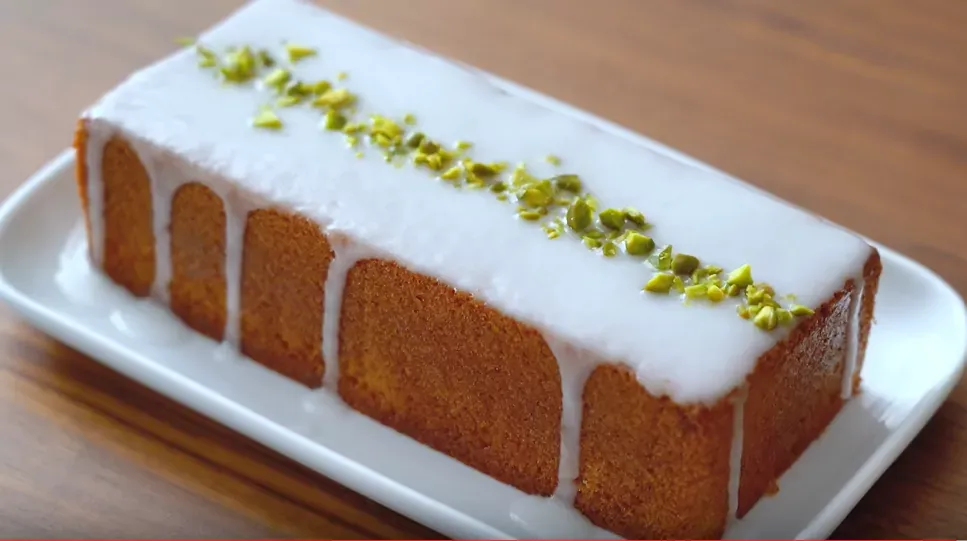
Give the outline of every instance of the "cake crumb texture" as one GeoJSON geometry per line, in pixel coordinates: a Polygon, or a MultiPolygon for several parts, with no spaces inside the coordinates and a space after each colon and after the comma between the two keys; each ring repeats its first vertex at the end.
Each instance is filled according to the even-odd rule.
{"type": "Polygon", "coordinates": [[[155,241],[152,218],[153,214],[150,177],[134,149],[122,138],[114,136],[104,144],[102,162],[104,240],[103,271],[114,281],[139,297],[148,297],[155,278],[155,241]]]}
{"type": "Polygon", "coordinates": [[[171,206],[170,249],[172,272],[169,288],[171,310],[187,324],[197,331],[217,340],[223,340],[227,320],[225,262],[226,238],[226,215],[223,202],[220,197],[207,187],[197,182],[190,182],[179,187],[173,197],[171,206]]]}
{"type": "Polygon", "coordinates": [[[717,538],[723,532],[728,512],[728,490],[734,407],[727,396],[711,407],[677,405],[666,397],[654,397],[641,386],[632,372],[623,366],[600,365],[592,372],[584,391],[584,410],[580,451],[580,481],[576,505],[593,523],[630,539],[686,538],[691,539],[717,538]]]}
{"type": "Polygon", "coordinates": [[[562,404],[561,382],[555,358],[540,333],[431,278],[406,270],[393,262],[371,259],[358,262],[348,273],[340,322],[339,394],[350,406],[407,435],[526,493],[550,496],[557,485],[562,404]]]}
{"type": "Polygon", "coordinates": [[[272,209],[257,209],[247,215],[243,245],[241,288],[241,350],[243,354],[282,374],[313,388],[320,387],[323,379],[322,334],[325,280],[333,255],[329,242],[317,224],[299,215],[272,209]]]}

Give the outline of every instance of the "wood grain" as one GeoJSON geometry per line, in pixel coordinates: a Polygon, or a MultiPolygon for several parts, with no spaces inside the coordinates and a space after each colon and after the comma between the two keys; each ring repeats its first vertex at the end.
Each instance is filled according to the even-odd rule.
{"type": "MultiPolygon", "coordinates": [[[[967,3],[960,0],[603,0],[595,3],[578,0],[327,0],[325,4],[379,29],[536,88],[645,133],[882,242],[931,266],[963,294],[967,291],[967,37],[967,3]]],[[[0,307],[0,536],[335,537],[436,537],[433,533],[131,382],[37,332],[0,307]]],[[[77,113],[133,70],[172,51],[171,36],[195,34],[238,6],[241,1],[167,2],[160,0],[24,0],[0,2],[0,100],[4,104],[0,134],[0,197],[10,193],[30,173],[68,144],[77,113]]],[[[963,537],[967,530],[967,388],[962,384],[930,424],[843,523],[836,537],[963,537]]]]}

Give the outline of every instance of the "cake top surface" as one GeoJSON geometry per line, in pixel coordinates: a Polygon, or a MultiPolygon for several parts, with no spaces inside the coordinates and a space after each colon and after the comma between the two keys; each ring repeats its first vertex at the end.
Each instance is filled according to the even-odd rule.
{"type": "MultiPolygon", "coordinates": [[[[489,190],[457,189],[423,167],[388,165],[380,152],[364,148],[360,158],[340,134],[322,129],[323,113],[306,106],[273,109],[284,124],[282,130],[256,130],[250,119],[275,98],[256,85],[225,85],[199,66],[196,51],[188,47],[132,75],[85,113],[92,126],[108,126],[165,152],[174,153],[210,175],[225,178],[277,206],[297,211],[406,265],[471,294],[504,313],[606,359],[631,366],[650,393],[667,394],[677,402],[714,401],[743,381],[759,356],[787,335],[788,325],[767,333],[736,314],[737,297],[713,304],[703,300],[683,303],[680,296],[643,293],[641,288],[656,272],[640,257],[605,257],[574,238],[548,239],[540,224],[517,218],[515,203],[498,201],[489,190]]],[[[690,163],[607,127],[540,103],[482,73],[379,34],[302,0],[255,0],[198,38],[212,51],[247,45],[285,58],[284,43],[297,43],[317,51],[291,68],[303,80],[330,80],[358,95],[358,118],[374,113],[397,119],[415,115],[418,130],[441,142],[470,141],[475,161],[525,163],[536,177],[575,173],[603,207],[635,207],[654,225],[645,233],[658,243],[730,270],[749,263],[757,280],[768,282],[780,293],[795,293],[799,304],[816,307],[860,273],[872,249],[857,236],[723,174],[690,163]],[[559,167],[544,161],[549,154],[562,158],[559,167]],[[348,72],[346,81],[336,82],[339,72],[348,72]]]]}

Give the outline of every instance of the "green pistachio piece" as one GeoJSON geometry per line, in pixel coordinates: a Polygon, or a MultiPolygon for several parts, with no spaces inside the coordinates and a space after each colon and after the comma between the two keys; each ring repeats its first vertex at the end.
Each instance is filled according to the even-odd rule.
{"type": "Polygon", "coordinates": [[[438,154],[432,154],[427,156],[426,160],[426,164],[431,170],[438,171],[442,169],[444,165],[443,158],[438,154]]]}
{"type": "Polygon", "coordinates": [[[495,176],[499,172],[498,167],[491,164],[487,164],[474,161],[470,167],[470,172],[475,175],[482,178],[489,178],[495,176]]]}
{"type": "Polygon", "coordinates": [[[587,201],[583,198],[578,198],[569,207],[566,214],[567,225],[573,230],[580,233],[586,230],[591,225],[593,218],[592,210],[587,201]]]}
{"type": "Polygon", "coordinates": [[[345,89],[328,90],[314,99],[312,103],[313,107],[341,108],[346,107],[355,102],[356,96],[345,89]]]}
{"type": "Polygon", "coordinates": [[[521,200],[529,206],[532,207],[546,207],[552,202],[551,197],[539,189],[537,188],[529,188],[521,195],[521,200]]]}
{"type": "Polygon", "coordinates": [[[667,244],[659,253],[654,255],[649,258],[649,262],[659,271],[666,271],[671,269],[672,257],[672,246],[667,244]]]}
{"type": "Polygon", "coordinates": [[[457,140],[459,141],[456,141],[455,146],[458,150],[463,151],[470,149],[473,145],[469,142],[461,140],[457,140]]]}
{"type": "Polygon", "coordinates": [[[566,174],[562,175],[557,175],[551,179],[558,189],[576,194],[580,193],[582,188],[582,183],[579,177],[573,174],[566,174]]]}
{"type": "Polygon", "coordinates": [[[792,304],[788,307],[791,314],[798,317],[805,316],[813,315],[814,311],[810,308],[806,306],[799,304],[792,304]]]}
{"type": "Polygon", "coordinates": [[[789,310],[780,308],[776,308],[775,310],[777,317],[778,322],[780,325],[789,323],[793,320],[793,316],[789,310]]]}
{"type": "Polygon", "coordinates": [[[725,292],[717,285],[712,284],[707,286],[707,296],[710,301],[715,302],[721,302],[725,297],[725,292]]]}
{"type": "Polygon", "coordinates": [[[599,218],[602,224],[610,229],[617,230],[621,229],[624,226],[625,216],[623,212],[617,209],[610,208],[604,210],[599,214],[599,218]]]}
{"type": "Polygon", "coordinates": [[[331,109],[326,112],[325,119],[325,127],[327,130],[338,131],[343,129],[347,122],[347,118],[337,111],[331,109]]]}
{"type": "Polygon", "coordinates": [[[722,273],[724,269],[721,267],[713,265],[706,265],[704,269],[709,276],[714,276],[722,273]]]}
{"type": "Polygon", "coordinates": [[[708,287],[704,284],[694,284],[696,285],[691,285],[684,288],[684,293],[687,298],[698,298],[706,296],[708,293],[708,287]]]}
{"type": "Polygon", "coordinates": [[[735,297],[741,294],[742,289],[740,286],[733,284],[726,286],[726,292],[729,297],[735,297]]]}
{"type": "Polygon", "coordinates": [[[312,48],[295,44],[286,44],[285,48],[287,52],[290,62],[294,63],[305,58],[313,56],[317,54],[316,50],[312,48]]]}
{"type": "Polygon", "coordinates": [[[364,157],[364,153],[362,151],[358,151],[354,154],[357,159],[361,159],[364,157]]]}
{"type": "Polygon", "coordinates": [[[534,221],[539,220],[542,216],[540,212],[529,210],[523,210],[518,212],[518,216],[522,219],[530,221],[534,221]]]}
{"type": "Polygon", "coordinates": [[[416,132],[409,135],[406,140],[404,145],[410,148],[415,149],[419,147],[425,138],[424,134],[420,132],[416,132]]]}
{"type": "Polygon", "coordinates": [[[348,72],[338,72],[336,78],[339,81],[345,80],[348,76],[348,72]]]}
{"type": "Polygon", "coordinates": [[[645,285],[643,289],[645,291],[656,293],[669,293],[674,283],[674,275],[661,273],[653,276],[645,285]]]}
{"type": "Polygon", "coordinates": [[[618,251],[617,245],[613,242],[609,241],[605,242],[602,248],[602,252],[605,257],[613,257],[617,255],[618,251]]]}
{"type": "Polygon", "coordinates": [[[588,236],[584,236],[582,239],[583,243],[589,248],[593,249],[602,248],[603,242],[599,239],[588,236]]]}
{"type": "Polygon", "coordinates": [[[270,110],[261,110],[252,120],[252,126],[259,128],[277,130],[283,127],[282,121],[275,113],[270,110]]]}
{"type": "Polygon", "coordinates": [[[277,101],[277,105],[281,107],[291,107],[300,103],[303,98],[296,96],[283,96],[277,101]]]}
{"type": "Polygon", "coordinates": [[[741,305],[737,305],[736,310],[737,314],[744,319],[748,319],[752,316],[749,312],[748,307],[741,305]]]}
{"type": "Polygon", "coordinates": [[[492,192],[499,193],[506,191],[508,186],[504,181],[499,181],[491,185],[490,189],[492,192]]]}
{"type": "Polygon", "coordinates": [[[601,231],[597,229],[591,229],[585,232],[584,236],[595,239],[599,240],[605,238],[606,235],[601,231]]]}
{"type": "Polygon", "coordinates": [[[280,89],[288,83],[291,77],[289,70],[279,68],[275,70],[263,79],[263,82],[268,86],[273,88],[280,89]]]}
{"type": "Polygon", "coordinates": [[[458,180],[462,173],[462,168],[458,165],[449,169],[442,174],[441,173],[441,178],[445,180],[458,180]]]}
{"type": "Polygon", "coordinates": [[[306,84],[305,86],[307,91],[317,96],[320,96],[328,92],[333,88],[330,82],[326,80],[320,80],[310,85],[306,84]]]}
{"type": "Polygon", "coordinates": [[[774,308],[770,306],[763,306],[755,316],[753,321],[755,325],[761,329],[769,331],[775,329],[778,324],[778,317],[774,308]]]}
{"type": "Polygon", "coordinates": [[[625,219],[639,227],[643,227],[646,225],[646,221],[644,215],[640,212],[633,208],[628,207],[623,210],[625,219]]]}
{"type": "Polygon", "coordinates": [[[748,286],[746,292],[747,300],[749,304],[761,304],[765,295],[765,290],[757,289],[753,286],[748,286]]]}
{"type": "Polygon", "coordinates": [[[649,237],[633,231],[629,233],[625,239],[625,248],[627,253],[634,256],[644,256],[650,253],[655,247],[655,242],[649,237]]]}
{"type": "Polygon", "coordinates": [[[730,285],[735,285],[739,287],[745,287],[753,284],[751,265],[746,264],[730,272],[725,282],[730,285]]]}
{"type": "Polygon", "coordinates": [[[699,259],[690,255],[678,253],[674,255],[671,266],[674,273],[680,275],[689,275],[699,267],[699,259]]]}
{"type": "Polygon", "coordinates": [[[437,153],[440,149],[439,144],[431,140],[422,137],[419,147],[420,151],[424,153],[429,155],[437,153]]]}
{"type": "Polygon", "coordinates": [[[499,193],[495,198],[499,201],[505,202],[509,199],[507,194],[505,193],[499,193]]]}
{"type": "Polygon", "coordinates": [[[415,125],[417,121],[416,117],[412,113],[408,113],[404,115],[403,119],[405,124],[410,125],[415,125]]]}
{"type": "Polygon", "coordinates": [[[267,68],[271,68],[275,66],[276,62],[275,60],[268,51],[263,49],[263,50],[258,51],[257,55],[258,59],[262,66],[267,68]]]}
{"type": "Polygon", "coordinates": [[[685,293],[685,284],[681,277],[677,275],[673,275],[673,288],[679,293],[685,293]]]}

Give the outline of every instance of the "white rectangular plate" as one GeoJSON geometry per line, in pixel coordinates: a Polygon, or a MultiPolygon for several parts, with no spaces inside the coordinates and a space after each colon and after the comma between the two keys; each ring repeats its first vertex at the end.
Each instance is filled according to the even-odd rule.
{"type": "MultiPolygon", "coordinates": [[[[74,156],[67,151],[31,178],[0,207],[0,296],[37,327],[133,379],[437,531],[456,538],[589,538],[614,537],[576,518],[570,510],[539,505],[521,493],[350,410],[324,392],[308,390],[192,332],[161,308],[134,298],[104,280],[89,267],[73,173],[74,156]]],[[[762,501],[746,518],[730,527],[727,538],[826,538],[930,418],[960,378],[967,345],[967,323],[963,301],[949,286],[923,266],[880,246],[884,267],[860,395],[846,406],[826,432],[780,480],[781,493],[762,501]]]]}

